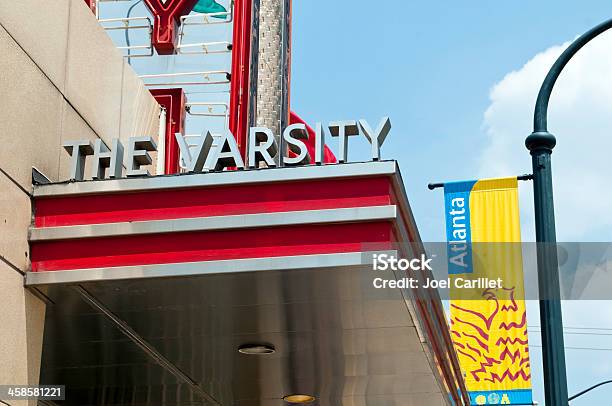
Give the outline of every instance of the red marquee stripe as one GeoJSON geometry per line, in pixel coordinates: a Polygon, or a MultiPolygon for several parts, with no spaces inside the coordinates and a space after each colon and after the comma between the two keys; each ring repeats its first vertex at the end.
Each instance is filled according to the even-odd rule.
{"type": "Polygon", "coordinates": [[[202,217],[211,216],[281,212],[305,210],[375,206],[390,204],[391,183],[387,177],[378,178],[320,180],[295,182],[221,186],[192,189],[179,189],[83,196],[67,196],[51,198],[37,198],[35,202],[35,227],[47,227],[120,222],[202,217]]]}
{"type": "Polygon", "coordinates": [[[161,234],[37,242],[31,244],[32,268],[34,272],[92,268],[126,266],[220,260],[350,252],[372,250],[372,243],[376,244],[376,249],[390,249],[392,237],[392,222],[381,222],[325,224],[269,228],[176,233],[171,235],[161,234]]]}

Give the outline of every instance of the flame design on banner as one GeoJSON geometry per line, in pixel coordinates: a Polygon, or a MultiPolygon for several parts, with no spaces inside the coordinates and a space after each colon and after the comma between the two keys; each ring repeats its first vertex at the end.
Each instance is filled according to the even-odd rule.
{"type": "Polygon", "coordinates": [[[465,378],[466,386],[473,405],[510,404],[532,404],[531,375],[524,293],[517,182],[517,178],[505,178],[474,181],[447,183],[445,187],[449,274],[451,278],[475,279],[479,278],[502,279],[502,287],[493,289],[469,290],[451,288],[451,335],[465,378]]]}

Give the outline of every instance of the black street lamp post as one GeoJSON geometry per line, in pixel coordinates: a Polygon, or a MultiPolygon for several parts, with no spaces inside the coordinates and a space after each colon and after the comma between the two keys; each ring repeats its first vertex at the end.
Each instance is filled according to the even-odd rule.
{"type": "Polygon", "coordinates": [[[575,40],[558,58],[548,73],[541,87],[537,98],[534,115],[534,132],[526,138],[525,144],[532,157],[536,232],[539,292],[540,296],[540,317],[542,337],[544,383],[546,406],[568,406],[568,397],[559,281],[552,181],[551,158],[552,151],[556,143],[555,137],[547,131],[547,113],[550,96],[557,79],[568,62],[584,45],[597,36],[612,27],[612,18],[593,28],[575,40]]]}

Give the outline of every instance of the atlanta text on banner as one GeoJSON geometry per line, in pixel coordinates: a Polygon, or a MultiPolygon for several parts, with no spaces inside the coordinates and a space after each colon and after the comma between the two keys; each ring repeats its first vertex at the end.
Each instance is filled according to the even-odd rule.
{"type": "Polygon", "coordinates": [[[451,333],[468,389],[473,405],[505,404],[532,404],[530,361],[527,334],[526,309],[524,299],[522,256],[520,243],[520,227],[517,182],[517,178],[505,178],[451,183],[445,184],[445,203],[448,246],[448,271],[451,278],[465,277],[476,278],[500,278],[504,285],[499,288],[476,290],[472,293],[475,297],[453,295],[451,286],[451,297],[461,297],[461,300],[451,300],[451,333]]]}

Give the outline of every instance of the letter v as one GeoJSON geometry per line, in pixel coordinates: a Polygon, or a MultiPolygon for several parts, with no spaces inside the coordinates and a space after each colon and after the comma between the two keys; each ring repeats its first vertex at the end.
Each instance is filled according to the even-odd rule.
{"type": "Polygon", "coordinates": [[[182,135],[179,132],[174,134],[178,144],[182,159],[189,172],[202,172],[205,162],[213,143],[213,137],[209,130],[205,130],[198,143],[195,156],[192,156],[189,146],[182,135]]]}

